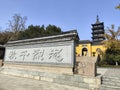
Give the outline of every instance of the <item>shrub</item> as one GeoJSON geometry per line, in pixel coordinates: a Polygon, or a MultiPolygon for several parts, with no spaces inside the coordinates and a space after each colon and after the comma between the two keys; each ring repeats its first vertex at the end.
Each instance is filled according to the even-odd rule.
{"type": "Polygon", "coordinates": [[[107,49],[103,57],[103,61],[107,63],[105,64],[111,65],[115,65],[115,64],[117,61],[120,65],[120,50],[118,49],[119,50],[115,50],[107,49]]]}

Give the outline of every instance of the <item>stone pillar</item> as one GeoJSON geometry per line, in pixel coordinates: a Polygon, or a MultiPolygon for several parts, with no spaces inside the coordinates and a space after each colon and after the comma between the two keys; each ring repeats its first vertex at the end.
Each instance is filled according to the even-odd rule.
{"type": "Polygon", "coordinates": [[[3,60],[0,59],[0,68],[3,64],[3,60]]]}

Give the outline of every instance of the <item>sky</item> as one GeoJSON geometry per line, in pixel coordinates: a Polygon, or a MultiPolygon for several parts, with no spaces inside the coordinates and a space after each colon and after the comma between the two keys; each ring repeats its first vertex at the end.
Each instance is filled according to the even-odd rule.
{"type": "Polygon", "coordinates": [[[91,24],[94,24],[96,21],[96,17],[98,14],[100,22],[104,22],[105,30],[107,30],[107,27],[111,27],[112,24],[116,25],[115,26],[115,31],[120,25],[120,10],[116,10],[115,7],[117,5],[120,3],[120,0],[0,0],[0,30],[6,30],[4,29],[8,28],[8,21],[11,20],[13,15],[15,14],[19,14],[22,16],[27,16],[26,27],[32,24],[33,25],[40,25],[40,26],[44,24],[46,26],[50,24],[53,25],[55,25],[61,28],[63,30],[61,31],[77,30],[80,40],[91,40],[91,31],[92,33],[91,27],[92,29],[91,24]]]}

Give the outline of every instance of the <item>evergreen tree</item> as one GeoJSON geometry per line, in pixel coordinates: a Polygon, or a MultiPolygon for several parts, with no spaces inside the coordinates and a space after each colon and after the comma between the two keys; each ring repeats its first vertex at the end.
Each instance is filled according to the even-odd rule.
{"type": "Polygon", "coordinates": [[[25,30],[20,32],[18,38],[19,39],[25,39],[39,37],[45,35],[51,35],[61,33],[61,29],[58,27],[54,25],[48,25],[46,28],[43,24],[42,26],[37,25],[35,26],[32,25],[28,26],[29,27],[25,30]]]}
{"type": "Polygon", "coordinates": [[[4,32],[0,32],[0,44],[4,44],[8,42],[11,37],[13,33],[9,31],[2,31],[4,32]]]}
{"type": "Polygon", "coordinates": [[[61,29],[58,27],[54,25],[50,25],[50,23],[46,28],[46,34],[54,34],[61,33],[61,29]]]}
{"type": "Polygon", "coordinates": [[[104,34],[104,35],[106,39],[106,40],[102,42],[105,46],[107,48],[105,53],[104,58],[107,62],[108,64],[112,64],[112,65],[116,63],[120,63],[120,37],[119,39],[120,35],[120,29],[119,27],[117,31],[114,31],[114,26],[113,24],[111,29],[109,28],[108,27],[108,32],[104,34]]]}

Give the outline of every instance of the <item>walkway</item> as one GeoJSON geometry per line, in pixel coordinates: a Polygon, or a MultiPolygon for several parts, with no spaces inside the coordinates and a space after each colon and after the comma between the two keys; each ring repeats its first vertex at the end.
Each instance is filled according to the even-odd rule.
{"type": "MultiPolygon", "coordinates": [[[[8,75],[0,74],[0,90],[87,90],[85,89],[78,88],[76,87],[72,87],[70,86],[57,84],[48,82],[35,80],[26,78],[17,77],[8,75]]],[[[98,68],[98,72],[99,74],[101,73],[102,75],[115,76],[120,76],[120,69],[114,69],[102,68],[98,68]]]]}
{"type": "Polygon", "coordinates": [[[100,90],[120,90],[120,69],[110,68],[108,69],[107,69],[105,73],[104,73],[102,77],[102,82],[101,80],[102,84],[100,88],[100,90]]]}
{"type": "Polygon", "coordinates": [[[18,77],[8,75],[0,74],[0,90],[85,90],[87,89],[83,89],[75,87],[74,87],[63,85],[61,85],[53,83],[41,81],[30,79],[18,77]]]}
{"type": "Polygon", "coordinates": [[[97,70],[98,74],[104,75],[107,76],[116,76],[120,77],[120,68],[99,68],[97,69],[98,71],[97,70]]]}
{"type": "Polygon", "coordinates": [[[116,69],[108,69],[105,73],[104,75],[107,76],[113,76],[120,77],[120,69],[118,68],[116,69]]]}

